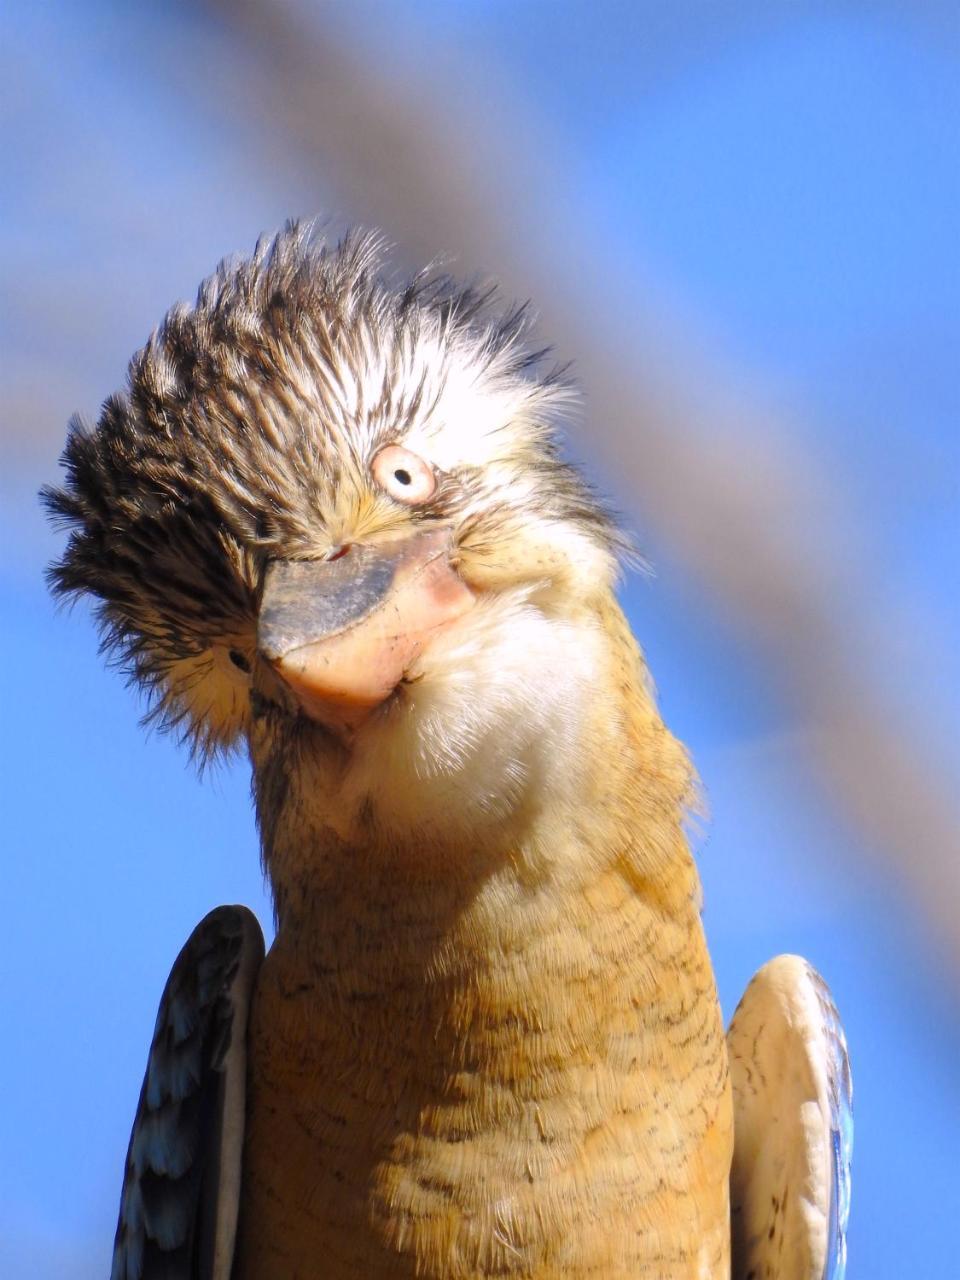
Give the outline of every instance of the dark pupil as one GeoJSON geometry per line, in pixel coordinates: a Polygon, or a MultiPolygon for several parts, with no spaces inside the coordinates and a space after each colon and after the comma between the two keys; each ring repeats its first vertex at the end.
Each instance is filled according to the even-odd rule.
{"type": "Polygon", "coordinates": [[[409,485],[412,480],[411,474],[406,469],[397,469],[394,473],[396,479],[403,485],[409,485]]]}
{"type": "Polygon", "coordinates": [[[236,649],[229,650],[229,658],[234,665],[242,671],[250,673],[251,669],[250,664],[246,657],[236,649]]]}

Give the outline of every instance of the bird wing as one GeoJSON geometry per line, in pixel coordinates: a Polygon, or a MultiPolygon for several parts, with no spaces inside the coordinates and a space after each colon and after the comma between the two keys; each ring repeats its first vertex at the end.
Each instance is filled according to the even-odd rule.
{"type": "Polygon", "coordinates": [[[239,1199],[246,1088],[246,1026],[253,985],[264,954],[264,938],[255,916],[243,906],[222,906],[210,912],[195,929],[175,961],[162,996],[126,1160],[110,1280],[228,1280],[232,1264],[239,1199]]]}
{"type": "Polygon", "coordinates": [[[850,1201],[850,1170],[853,1134],[851,1073],[845,1038],[838,1014],[825,982],[807,961],[786,954],[770,961],[753,977],[733,1017],[727,1036],[734,1103],[735,1144],[731,1177],[731,1213],[733,1280],[843,1280],[846,1262],[846,1233],[850,1201]]]}

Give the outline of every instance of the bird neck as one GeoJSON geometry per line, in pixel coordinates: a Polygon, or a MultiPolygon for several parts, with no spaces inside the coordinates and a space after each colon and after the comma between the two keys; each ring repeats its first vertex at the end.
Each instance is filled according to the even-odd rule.
{"type": "Polygon", "coordinates": [[[408,833],[385,826],[368,794],[345,804],[350,787],[325,753],[302,744],[281,762],[282,786],[261,776],[258,785],[279,795],[263,828],[265,862],[274,889],[280,937],[296,938],[302,964],[368,992],[395,990],[401,980],[422,993],[431,983],[445,989],[497,971],[502,982],[504,957],[519,956],[515,978],[522,989],[541,946],[548,951],[564,931],[578,930],[589,936],[614,926],[634,946],[655,920],[675,920],[686,928],[699,914],[699,884],[681,824],[692,786],[688,757],[660,720],[637,646],[618,608],[611,600],[600,620],[595,679],[577,718],[565,713],[562,731],[576,735],[575,745],[537,742],[523,765],[527,783],[506,810],[465,830],[452,804],[446,823],[408,833]]]}

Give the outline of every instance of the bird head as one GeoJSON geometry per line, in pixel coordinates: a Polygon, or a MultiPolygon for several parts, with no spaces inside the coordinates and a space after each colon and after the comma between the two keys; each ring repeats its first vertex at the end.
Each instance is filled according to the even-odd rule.
{"type": "Polygon", "coordinates": [[[201,756],[246,741],[260,777],[309,763],[348,823],[375,807],[380,825],[439,828],[459,814],[494,822],[523,804],[531,777],[557,773],[583,755],[582,721],[597,694],[598,610],[613,588],[618,534],[582,479],[557,451],[557,422],[571,398],[569,385],[526,346],[526,310],[496,311],[490,294],[427,274],[402,287],[389,282],[376,238],[357,236],[325,248],[308,229],[292,226],[241,262],[224,264],[201,287],[195,304],[175,306],[130,365],[127,390],[108,399],[95,428],[74,420],[64,456],[66,484],[46,491],[46,503],[71,531],[68,548],[49,573],[56,592],[95,596],[106,647],[150,694],[154,719],[179,728],[201,756]]]}

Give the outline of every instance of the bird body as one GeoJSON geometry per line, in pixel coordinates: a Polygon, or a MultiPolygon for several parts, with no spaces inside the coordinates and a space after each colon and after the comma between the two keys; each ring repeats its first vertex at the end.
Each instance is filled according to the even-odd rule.
{"type": "Polygon", "coordinates": [[[293,1275],[285,1248],[293,1240],[333,1276],[713,1276],[727,1273],[727,1181],[733,1134],[723,1031],[700,921],[698,880],[678,822],[689,778],[685,756],[659,720],[642,680],[639,655],[622,619],[611,605],[604,615],[585,620],[598,651],[594,694],[583,709],[590,746],[543,810],[523,811],[466,854],[454,822],[449,842],[378,845],[375,820],[325,840],[322,814],[308,836],[298,822],[295,847],[279,853],[285,877],[278,936],[261,973],[252,1014],[250,1120],[240,1242],[241,1276],[293,1275]],[[631,686],[630,715],[611,716],[618,678],[631,686]],[[453,882],[442,870],[455,858],[460,872],[453,882]]]}
{"type": "MultiPolygon", "coordinates": [[[[106,642],[153,697],[153,716],[182,732],[201,755],[243,743],[250,756],[263,859],[275,900],[277,936],[261,967],[257,928],[241,908],[219,908],[200,924],[175,964],[162,1004],[127,1160],[113,1280],[294,1280],[311,1277],[603,1277],[607,1280],[724,1280],[730,1273],[730,1175],[735,1131],[726,1042],[700,917],[700,885],[683,827],[696,788],[687,755],[662,723],[641,654],[615,599],[616,557],[624,542],[602,506],[557,449],[554,426],[570,388],[524,347],[525,312],[492,313],[487,295],[426,276],[398,289],[382,277],[376,241],[356,237],[328,250],[295,226],[203,284],[194,307],[176,307],[131,364],[129,391],[108,401],[95,430],[75,423],[65,455],[68,483],[46,497],[73,535],[52,576],[57,591],[95,595],[106,642]]],[[[805,969],[750,991],[740,1020],[779,1045],[785,1009],[821,1019],[805,969]]],[[[825,1103],[794,1164],[820,1168],[834,1113],[825,1103]]],[[[816,1031],[794,1050],[838,1048],[820,1083],[835,1081],[843,1040],[816,1031]]],[[[752,1061],[746,1038],[737,1044],[738,1070],[752,1061]]],[[[796,1098],[788,1089],[774,1103],[792,1115],[796,1098]]],[[[799,1269],[778,1280],[825,1280],[799,1269]]]]}

